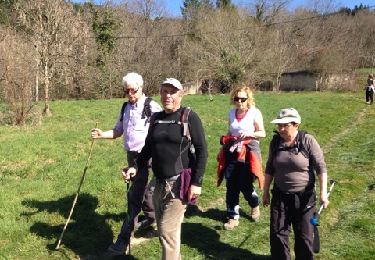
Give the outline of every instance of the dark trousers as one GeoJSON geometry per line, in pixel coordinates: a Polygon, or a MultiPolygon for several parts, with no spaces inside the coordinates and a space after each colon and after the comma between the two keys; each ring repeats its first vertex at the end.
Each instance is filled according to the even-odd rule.
{"type": "MultiPolygon", "coordinates": [[[[139,169],[136,175],[132,180],[130,188],[126,197],[128,206],[127,219],[124,220],[120,233],[117,240],[128,242],[132,232],[134,231],[134,227],[138,220],[138,215],[142,209],[146,217],[152,221],[156,220],[155,219],[155,212],[152,199],[153,192],[155,185],[154,180],[150,181],[149,185],[147,185],[149,172],[147,168],[139,169]]],[[[138,156],[137,152],[128,151],[127,156],[128,166],[134,166],[136,160],[138,156]]]]}
{"type": "Polygon", "coordinates": [[[308,191],[301,194],[284,194],[279,190],[274,188],[272,192],[270,228],[270,243],[272,260],[287,260],[291,259],[290,255],[289,240],[289,234],[292,225],[295,236],[295,246],[294,248],[296,260],[313,260],[313,251],[312,247],[313,239],[313,225],[309,222],[315,211],[316,198],[315,193],[313,190],[308,191]]]}
{"type": "Polygon", "coordinates": [[[257,194],[254,189],[253,182],[255,177],[249,170],[249,164],[235,160],[229,161],[224,170],[224,175],[226,179],[226,187],[227,189],[226,194],[227,216],[228,218],[237,219],[239,218],[239,197],[241,191],[249,205],[253,208],[259,205],[259,199],[257,194]]]}
{"type": "Polygon", "coordinates": [[[374,95],[373,91],[367,91],[366,89],[366,102],[369,102],[371,105],[373,102],[373,93],[374,95]]]}

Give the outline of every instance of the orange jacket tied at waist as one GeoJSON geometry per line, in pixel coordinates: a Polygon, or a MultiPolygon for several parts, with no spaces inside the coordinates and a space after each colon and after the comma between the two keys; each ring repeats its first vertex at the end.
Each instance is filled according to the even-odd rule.
{"type": "MultiPolygon", "coordinates": [[[[257,177],[259,185],[259,189],[262,190],[264,183],[264,176],[262,168],[262,163],[259,145],[255,140],[250,139],[240,140],[234,136],[221,136],[220,143],[225,146],[226,145],[230,146],[229,147],[228,151],[232,152],[237,151],[237,160],[241,162],[245,162],[247,157],[249,162],[249,173],[253,174],[257,177]]],[[[220,185],[223,179],[223,171],[226,165],[225,158],[226,151],[223,146],[218,155],[217,159],[218,163],[217,168],[217,186],[221,186],[220,185]]]]}

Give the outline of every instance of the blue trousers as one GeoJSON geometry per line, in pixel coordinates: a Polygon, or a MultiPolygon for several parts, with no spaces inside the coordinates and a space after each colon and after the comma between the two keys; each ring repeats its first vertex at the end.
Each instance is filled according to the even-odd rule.
{"type": "Polygon", "coordinates": [[[233,219],[239,219],[239,197],[241,191],[250,207],[254,208],[259,205],[259,198],[254,188],[253,183],[255,175],[250,172],[248,163],[240,162],[236,160],[230,160],[227,164],[224,170],[224,174],[226,181],[226,189],[227,187],[226,195],[227,217],[233,219]]]}

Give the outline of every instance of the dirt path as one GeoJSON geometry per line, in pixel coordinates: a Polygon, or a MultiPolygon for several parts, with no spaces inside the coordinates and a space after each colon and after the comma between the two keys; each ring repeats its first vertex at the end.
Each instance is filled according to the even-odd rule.
{"type": "Polygon", "coordinates": [[[368,109],[368,107],[364,107],[359,113],[355,114],[353,118],[355,119],[350,126],[350,127],[345,128],[345,129],[334,136],[327,145],[325,145],[322,147],[325,153],[329,152],[332,147],[337,144],[338,140],[339,141],[352,131],[356,126],[364,121],[364,117],[368,109]]]}

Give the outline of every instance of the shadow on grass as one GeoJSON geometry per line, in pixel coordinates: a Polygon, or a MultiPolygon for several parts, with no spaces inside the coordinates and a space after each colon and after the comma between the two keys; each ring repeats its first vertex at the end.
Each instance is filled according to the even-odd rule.
{"type": "MultiPolygon", "coordinates": [[[[226,211],[220,210],[216,208],[209,208],[209,209],[205,211],[201,211],[198,206],[194,205],[189,205],[186,211],[185,216],[187,218],[189,218],[193,216],[198,216],[203,218],[207,218],[213,220],[223,223],[226,221],[226,211]]],[[[240,213],[241,217],[246,219],[251,220],[250,215],[241,209],[240,208],[240,213]]]]}
{"type": "MultiPolygon", "coordinates": [[[[82,193],[79,196],[70,221],[65,232],[61,243],[62,247],[68,248],[83,259],[97,259],[113,241],[113,235],[111,227],[104,221],[109,218],[119,221],[123,220],[125,216],[121,214],[119,215],[109,214],[101,215],[95,212],[98,204],[98,199],[87,193],[82,193]]],[[[47,214],[44,218],[48,219],[49,223],[36,222],[31,226],[30,231],[37,235],[57,242],[59,238],[69,214],[73,202],[74,196],[69,196],[53,201],[46,201],[26,200],[21,203],[30,208],[35,208],[36,212],[20,214],[23,217],[29,217],[38,213],[47,212],[51,214],[59,214],[64,216],[65,221],[57,226],[53,225],[56,221],[47,214]]],[[[47,245],[47,250],[55,250],[56,243],[47,245]]],[[[128,258],[114,258],[117,259],[130,259],[128,258]]]]}
{"type": "Polygon", "coordinates": [[[216,231],[198,223],[184,223],[182,229],[183,229],[182,236],[182,243],[187,245],[192,248],[196,248],[203,256],[204,254],[204,259],[243,259],[266,260],[270,259],[271,256],[257,255],[248,250],[240,248],[241,244],[241,240],[239,243],[239,246],[235,247],[224,243],[220,241],[220,236],[216,231]]]}

